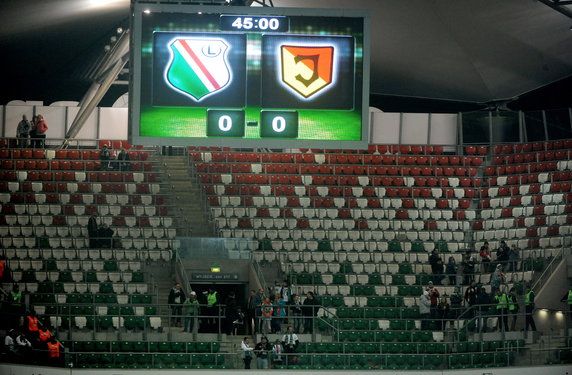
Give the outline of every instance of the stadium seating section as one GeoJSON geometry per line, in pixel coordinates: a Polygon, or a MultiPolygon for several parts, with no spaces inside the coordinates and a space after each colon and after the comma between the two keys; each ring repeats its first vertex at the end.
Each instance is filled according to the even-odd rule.
{"type": "MultiPolygon", "coordinates": [[[[256,262],[278,262],[298,292],[315,290],[322,305],[316,327],[333,342],[303,343],[288,368],[347,369],[427,369],[507,366],[513,363],[515,353],[525,345],[522,341],[469,342],[463,320],[456,320],[457,340],[450,342],[441,330],[421,331],[417,299],[432,278],[427,253],[437,246],[446,260],[452,256],[459,264],[469,249],[477,249],[487,240],[495,250],[502,239],[520,248],[519,270],[507,273],[507,286],[522,289],[567,242],[572,226],[572,140],[492,146],[466,146],[456,154],[440,146],[372,145],[366,150],[294,150],[290,152],[239,152],[221,148],[189,148],[189,165],[203,187],[213,224],[221,237],[247,239],[236,244],[251,251],[256,262]]],[[[142,331],[159,329],[165,322],[158,316],[146,277],[145,262],[170,260],[177,233],[160,188],[161,174],[153,162],[152,151],[130,147],[131,167],[128,171],[102,170],[98,151],[18,149],[0,147],[0,238],[14,278],[28,292],[38,313],[50,316],[53,326],[61,330],[81,329],[142,331]],[[88,249],[87,221],[92,212],[113,228],[118,240],[113,249],[88,249]]],[[[227,368],[229,363],[216,344],[205,343],[106,341],[77,341],[68,343],[78,367],[109,368],[227,368]]],[[[477,267],[476,279],[490,291],[490,275],[477,267]]],[[[441,294],[452,295],[454,286],[440,286],[441,294]]],[[[111,143],[117,150],[122,144],[111,143]]]]}

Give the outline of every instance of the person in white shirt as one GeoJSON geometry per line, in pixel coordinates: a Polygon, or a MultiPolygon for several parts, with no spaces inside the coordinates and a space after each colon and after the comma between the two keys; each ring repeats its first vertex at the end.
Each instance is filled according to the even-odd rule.
{"type": "Polygon", "coordinates": [[[299,342],[298,336],[294,333],[293,328],[294,327],[288,326],[286,334],[284,334],[282,339],[282,343],[284,350],[284,351],[287,355],[287,362],[288,360],[288,356],[292,353],[294,353],[299,342]]]}
{"type": "Polygon", "coordinates": [[[4,344],[5,346],[9,351],[9,352],[14,353],[16,352],[15,343],[13,336],[15,335],[15,331],[13,329],[9,331],[5,338],[4,344]]]}
{"type": "Polygon", "coordinates": [[[282,354],[284,350],[282,344],[279,339],[277,339],[272,347],[272,364],[274,368],[282,364],[282,354]]]}
{"type": "Polygon", "coordinates": [[[249,337],[244,337],[243,341],[241,343],[242,358],[244,362],[244,369],[250,369],[250,365],[252,358],[252,350],[253,352],[254,348],[249,346],[249,337]]]}
{"type": "Polygon", "coordinates": [[[30,353],[32,346],[30,342],[26,337],[25,334],[22,333],[16,337],[16,349],[18,353],[22,355],[26,355],[30,353]]]}

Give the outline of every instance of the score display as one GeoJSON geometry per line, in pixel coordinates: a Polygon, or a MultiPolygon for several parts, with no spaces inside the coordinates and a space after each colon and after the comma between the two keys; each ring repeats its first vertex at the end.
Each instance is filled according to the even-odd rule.
{"type": "Polygon", "coordinates": [[[199,6],[139,3],[133,3],[129,122],[130,140],[135,144],[158,145],[296,148],[300,147],[333,148],[366,148],[368,143],[369,19],[364,11],[346,10],[249,7],[199,6]]]}

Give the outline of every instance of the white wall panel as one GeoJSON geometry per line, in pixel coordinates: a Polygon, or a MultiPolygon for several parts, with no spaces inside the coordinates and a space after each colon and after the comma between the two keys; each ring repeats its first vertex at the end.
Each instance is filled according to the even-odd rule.
{"type": "MultiPolygon", "coordinates": [[[[74,140],[91,139],[96,139],[97,137],[98,115],[97,111],[94,111],[84,124],[81,129],[76,136],[74,140]]],[[[76,116],[79,111],[79,107],[67,107],[67,111],[68,113],[66,129],[69,130],[76,116]]],[[[93,141],[79,141],[72,144],[83,146],[95,146],[97,142],[93,141]]]]}
{"type": "Polygon", "coordinates": [[[113,108],[105,107],[103,108],[99,108],[99,139],[106,140],[127,140],[128,134],[127,128],[128,116],[128,112],[127,108],[113,108]]]}
{"type": "Polygon", "coordinates": [[[431,119],[430,124],[431,124],[429,144],[448,145],[457,145],[457,114],[431,114],[431,119]]]}
{"type": "Polygon", "coordinates": [[[65,135],[66,113],[66,107],[56,107],[37,106],[35,109],[35,114],[43,116],[48,126],[48,130],[46,134],[46,145],[56,145],[60,144],[65,135]],[[54,139],[54,138],[58,140],[49,141],[49,139],[54,139]]]}
{"type": "Polygon", "coordinates": [[[428,139],[429,119],[429,114],[425,113],[403,113],[402,120],[402,131],[401,144],[427,144],[428,139]]]}
{"type": "Polygon", "coordinates": [[[400,113],[394,113],[374,112],[372,115],[372,134],[370,143],[375,144],[394,144],[399,142],[400,113]]]}

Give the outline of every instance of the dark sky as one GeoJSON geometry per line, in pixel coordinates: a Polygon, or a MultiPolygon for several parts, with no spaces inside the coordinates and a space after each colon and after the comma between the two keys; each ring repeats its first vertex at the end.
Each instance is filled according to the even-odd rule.
{"type": "MultiPolygon", "coordinates": [[[[5,0],[0,3],[0,48],[3,58],[0,73],[0,104],[5,104],[11,100],[41,100],[48,104],[57,101],[79,101],[90,85],[90,81],[85,77],[85,73],[101,53],[118,26],[128,27],[128,10],[124,5],[120,8],[81,13],[73,9],[74,4],[83,2],[79,0],[5,0]],[[46,5],[58,4],[52,8],[46,5]]],[[[406,96],[372,95],[370,101],[372,106],[388,111],[419,112],[451,112],[475,110],[487,107],[487,103],[458,102],[451,100],[438,100],[406,96]]],[[[509,108],[517,110],[559,108],[572,107],[572,76],[529,93],[520,95],[519,99],[509,104],[509,108]]],[[[127,86],[114,86],[103,100],[102,105],[110,105],[127,90],[127,86]]],[[[405,76],[400,78],[402,86],[407,87],[409,79],[405,76]]],[[[395,79],[398,75],[381,79],[395,79]]],[[[372,65],[376,65],[378,61],[373,61],[372,65]]],[[[380,78],[373,76],[373,80],[380,78]]]]}

